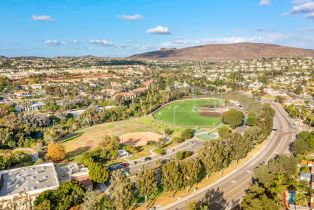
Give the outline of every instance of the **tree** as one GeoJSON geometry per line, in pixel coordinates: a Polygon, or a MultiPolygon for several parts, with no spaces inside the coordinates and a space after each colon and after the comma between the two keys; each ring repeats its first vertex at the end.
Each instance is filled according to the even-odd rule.
{"type": "Polygon", "coordinates": [[[9,128],[6,128],[0,127],[0,148],[9,147],[10,143],[10,142],[14,142],[13,134],[13,130],[9,128]]]}
{"type": "Polygon", "coordinates": [[[303,206],[308,206],[309,201],[304,193],[300,192],[299,191],[296,195],[295,200],[296,205],[303,206]]]}
{"type": "Polygon", "coordinates": [[[138,190],[140,195],[145,197],[145,205],[146,207],[147,197],[149,196],[155,192],[157,188],[157,183],[156,174],[154,170],[155,169],[151,169],[143,168],[142,171],[140,171],[136,178],[136,182],[138,190]]]}
{"type": "Polygon", "coordinates": [[[246,195],[243,198],[243,202],[242,200],[241,207],[245,210],[266,210],[271,209],[275,210],[279,209],[274,199],[268,197],[267,194],[270,195],[271,195],[266,189],[258,185],[259,184],[255,184],[250,186],[248,191],[246,195]]]}
{"type": "Polygon", "coordinates": [[[291,177],[296,175],[297,171],[297,167],[298,159],[293,156],[287,157],[289,156],[282,155],[272,159],[268,162],[268,166],[271,172],[277,174],[283,174],[288,177],[291,177]]]}
{"type": "Polygon", "coordinates": [[[254,174],[256,178],[259,182],[263,184],[267,187],[270,186],[271,183],[275,178],[276,177],[266,165],[262,165],[254,169],[254,174]]]}
{"type": "Polygon", "coordinates": [[[106,166],[103,164],[96,162],[94,163],[93,163],[88,166],[89,172],[89,177],[90,177],[92,181],[99,183],[103,183],[107,181],[108,181],[109,177],[109,172],[106,166]]]}
{"type": "Polygon", "coordinates": [[[276,96],[275,98],[275,102],[280,103],[280,104],[284,103],[285,99],[284,97],[279,95],[280,96],[276,96]]]}
{"type": "Polygon", "coordinates": [[[235,128],[243,124],[244,116],[242,112],[235,109],[231,109],[223,113],[222,118],[223,123],[230,125],[233,128],[235,128]]]}
{"type": "Polygon", "coordinates": [[[189,186],[190,188],[200,180],[201,176],[201,174],[204,170],[204,169],[199,159],[188,159],[190,160],[186,160],[181,163],[181,167],[183,183],[184,186],[187,187],[189,186]]]}
{"type": "Polygon", "coordinates": [[[93,210],[97,208],[98,202],[98,196],[96,192],[94,191],[87,191],[83,200],[83,204],[82,202],[81,207],[84,210],[93,210]]]}
{"type": "Polygon", "coordinates": [[[64,146],[63,146],[59,144],[52,143],[48,144],[48,145],[46,157],[47,158],[53,161],[60,161],[64,159],[65,157],[65,151],[64,146]]]}
{"type": "Polygon", "coordinates": [[[164,133],[169,136],[174,132],[172,129],[166,128],[168,129],[165,129],[164,133]]]}
{"type": "Polygon", "coordinates": [[[179,164],[173,160],[170,161],[162,166],[162,182],[165,189],[166,190],[170,191],[173,190],[177,190],[181,188],[182,186],[182,175],[179,164]]]}
{"type": "Polygon", "coordinates": [[[256,114],[252,112],[251,114],[250,112],[246,121],[246,125],[251,126],[255,126],[256,124],[257,119],[256,114]]]}
{"type": "Polygon", "coordinates": [[[39,194],[34,202],[35,207],[40,206],[38,207],[44,208],[45,205],[45,209],[51,209],[66,210],[83,202],[83,199],[85,194],[85,190],[83,186],[81,184],[74,182],[70,181],[72,182],[67,182],[62,184],[57,188],[59,189],[53,190],[45,191],[39,194]]]}
{"type": "Polygon", "coordinates": [[[185,129],[181,135],[181,138],[185,140],[191,139],[192,138],[194,134],[194,130],[190,128],[186,128],[188,129],[185,129]]]}
{"type": "Polygon", "coordinates": [[[218,133],[221,138],[223,138],[223,139],[228,137],[231,132],[230,128],[226,126],[222,126],[218,129],[218,133]]]}
{"type": "Polygon", "coordinates": [[[205,144],[200,151],[199,154],[200,159],[204,166],[207,174],[218,171],[228,166],[231,161],[231,147],[223,141],[217,140],[214,140],[210,141],[205,143],[205,144]]]}
{"type": "Polygon", "coordinates": [[[112,158],[116,158],[118,155],[118,150],[120,145],[120,141],[118,137],[116,136],[105,136],[102,141],[99,145],[99,147],[100,149],[109,151],[111,159],[112,158]]]}
{"type": "Polygon", "coordinates": [[[231,155],[232,153],[232,159],[239,160],[242,158],[244,158],[250,150],[251,149],[251,145],[248,139],[242,137],[242,135],[238,133],[232,133],[231,135],[230,133],[228,140],[227,138],[227,142],[230,146],[232,150],[231,155]]]}
{"type": "Polygon", "coordinates": [[[297,139],[296,141],[292,142],[290,148],[291,152],[295,155],[300,154],[305,154],[309,149],[309,144],[303,139],[297,139]]]}
{"type": "Polygon", "coordinates": [[[134,186],[131,182],[129,178],[126,177],[122,170],[117,170],[113,173],[111,185],[114,186],[109,189],[111,199],[113,200],[114,206],[118,209],[127,209],[132,205],[133,201],[135,198],[135,193],[134,186]]]}
{"type": "Polygon", "coordinates": [[[301,85],[298,85],[294,91],[295,94],[300,95],[303,91],[303,89],[301,85]]]}

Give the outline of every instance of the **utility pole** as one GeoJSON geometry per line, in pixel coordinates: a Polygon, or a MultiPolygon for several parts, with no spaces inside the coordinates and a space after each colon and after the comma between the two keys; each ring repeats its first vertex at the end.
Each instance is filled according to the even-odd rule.
{"type": "Polygon", "coordinates": [[[145,210],[147,210],[147,195],[145,195],[145,210]]]}
{"type": "Polygon", "coordinates": [[[176,120],[175,117],[176,117],[175,113],[177,106],[175,105],[173,109],[174,111],[174,126],[176,124],[176,120]]]}

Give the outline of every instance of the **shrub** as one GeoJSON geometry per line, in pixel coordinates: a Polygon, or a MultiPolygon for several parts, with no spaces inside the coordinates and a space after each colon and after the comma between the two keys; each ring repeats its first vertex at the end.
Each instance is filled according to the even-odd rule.
{"type": "Polygon", "coordinates": [[[132,154],[137,152],[137,149],[134,147],[130,145],[127,145],[123,147],[123,149],[132,154]]]}
{"type": "Polygon", "coordinates": [[[160,155],[165,155],[166,153],[165,149],[162,147],[158,147],[160,148],[157,148],[153,151],[160,155]]]}
{"type": "Polygon", "coordinates": [[[181,135],[181,138],[185,140],[190,139],[192,138],[194,134],[194,130],[190,128],[186,128],[188,129],[185,129],[181,135]]]}

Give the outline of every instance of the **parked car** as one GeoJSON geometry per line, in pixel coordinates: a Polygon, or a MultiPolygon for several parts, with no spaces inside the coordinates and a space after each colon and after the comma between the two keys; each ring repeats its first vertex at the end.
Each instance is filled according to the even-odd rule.
{"type": "Polygon", "coordinates": [[[162,161],[161,159],[161,165],[163,165],[169,162],[171,160],[167,159],[163,159],[162,161]]]}
{"type": "Polygon", "coordinates": [[[149,161],[153,159],[150,157],[146,157],[141,160],[144,162],[149,161]]]}

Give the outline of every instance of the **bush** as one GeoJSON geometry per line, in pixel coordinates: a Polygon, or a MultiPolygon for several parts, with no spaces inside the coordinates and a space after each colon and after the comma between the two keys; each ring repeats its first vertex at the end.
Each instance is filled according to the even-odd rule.
{"type": "Polygon", "coordinates": [[[174,131],[168,128],[166,129],[165,129],[164,133],[169,136],[174,132],[174,131]]]}
{"type": "Polygon", "coordinates": [[[162,147],[158,147],[160,148],[157,148],[153,151],[160,155],[165,155],[166,153],[165,149],[162,147]]]}
{"type": "Polygon", "coordinates": [[[174,142],[181,143],[185,141],[186,140],[180,137],[176,137],[174,138],[173,139],[174,142]]]}
{"type": "Polygon", "coordinates": [[[177,151],[176,158],[177,160],[181,160],[184,159],[184,155],[183,152],[179,151],[178,153],[177,151]]]}
{"type": "Polygon", "coordinates": [[[130,145],[127,145],[122,148],[131,154],[138,152],[136,151],[138,150],[134,147],[130,145]]]}
{"type": "Polygon", "coordinates": [[[181,138],[185,140],[190,139],[192,138],[194,134],[194,130],[190,128],[186,129],[185,129],[181,135],[181,138]]]}

